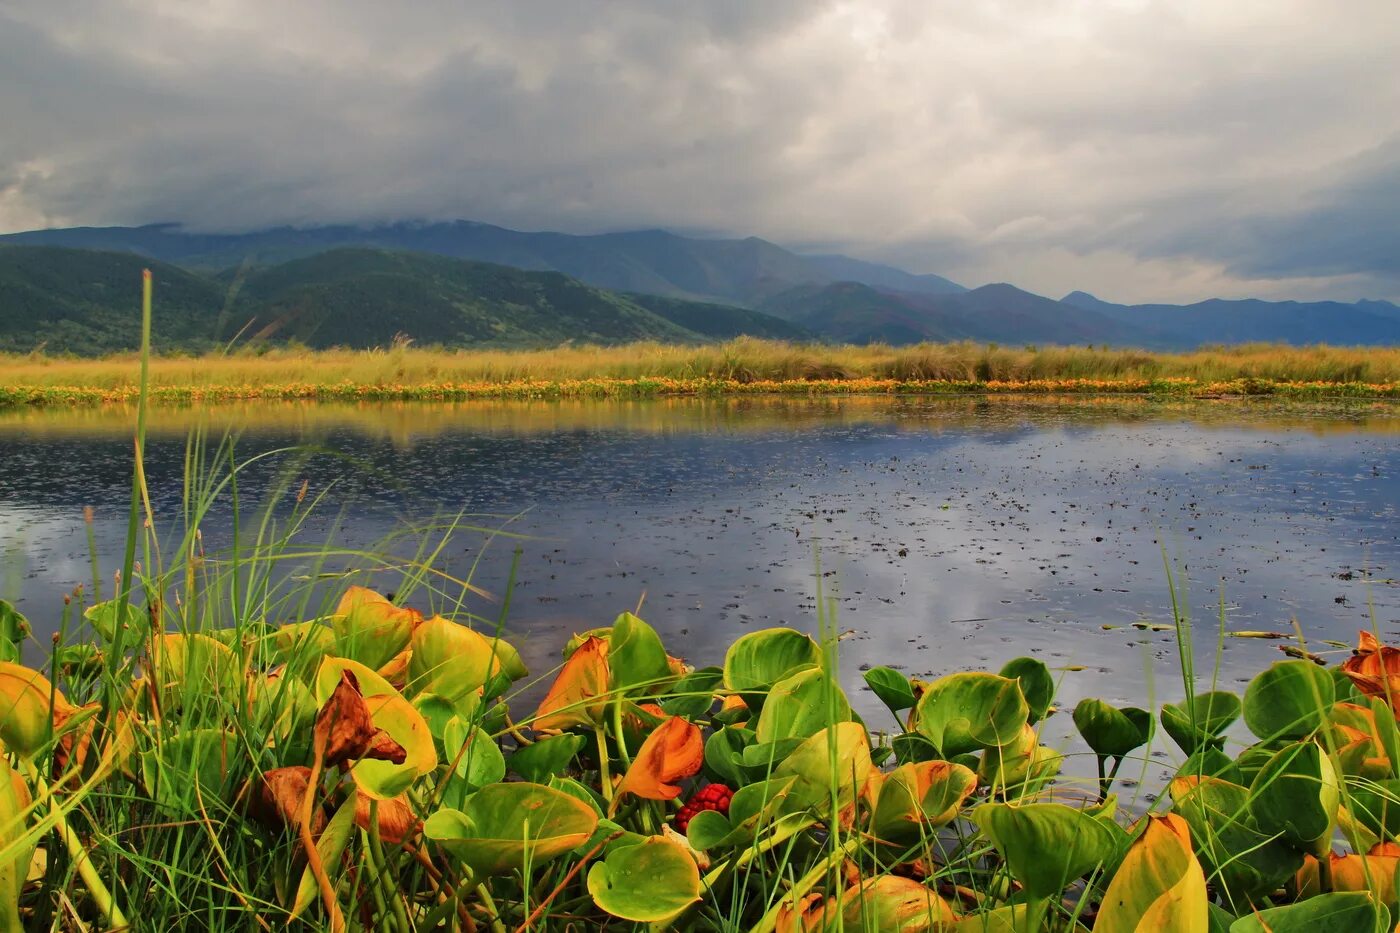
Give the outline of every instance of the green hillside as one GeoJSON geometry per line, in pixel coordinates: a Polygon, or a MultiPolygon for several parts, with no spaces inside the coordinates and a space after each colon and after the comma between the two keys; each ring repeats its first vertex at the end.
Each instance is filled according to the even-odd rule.
{"type": "Polygon", "coordinates": [[[527,347],[579,343],[614,344],[648,339],[676,343],[693,343],[742,335],[802,337],[805,331],[757,312],[669,299],[624,295],[588,286],[557,272],[528,271],[434,255],[359,249],[331,250],[270,267],[199,274],[132,255],[56,247],[0,246],[0,350],[23,353],[36,348],[87,355],[132,349],[139,343],[139,270],[148,266],[155,274],[157,293],[155,329],[157,348],[201,350],[229,343],[299,343],[316,348],[385,346],[402,336],[422,345],[527,347]]]}

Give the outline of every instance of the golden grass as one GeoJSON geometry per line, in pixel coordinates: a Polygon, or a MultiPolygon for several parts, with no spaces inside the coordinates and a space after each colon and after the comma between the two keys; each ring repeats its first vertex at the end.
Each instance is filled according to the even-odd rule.
{"type": "MultiPolygon", "coordinates": [[[[1400,348],[1356,348],[1247,345],[1174,354],[1079,347],[1005,348],[967,343],[914,345],[908,347],[793,344],[744,338],[700,347],[644,343],[615,347],[567,347],[536,351],[416,349],[300,351],[288,350],[201,357],[169,356],[151,360],[151,384],[159,401],[186,401],[213,398],[331,398],[642,397],[671,394],[722,394],[728,391],[880,392],[939,391],[1128,391],[1251,392],[1293,386],[1315,395],[1333,387],[1345,387],[1344,395],[1395,395],[1400,381],[1400,348]]],[[[137,383],[140,363],[135,355],[95,359],[0,355],[0,401],[39,403],[120,401],[129,397],[137,383]]]]}

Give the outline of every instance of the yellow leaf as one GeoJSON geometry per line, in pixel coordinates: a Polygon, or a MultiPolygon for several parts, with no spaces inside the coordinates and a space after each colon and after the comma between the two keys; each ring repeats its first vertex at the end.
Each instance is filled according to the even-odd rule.
{"type": "Polygon", "coordinates": [[[1144,831],[1133,843],[1107,889],[1093,933],[1145,933],[1149,931],[1172,930],[1181,933],[1208,933],[1209,923],[1205,877],[1191,847],[1190,832],[1185,820],[1173,813],[1162,817],[1149,816],[1144,831]]]}

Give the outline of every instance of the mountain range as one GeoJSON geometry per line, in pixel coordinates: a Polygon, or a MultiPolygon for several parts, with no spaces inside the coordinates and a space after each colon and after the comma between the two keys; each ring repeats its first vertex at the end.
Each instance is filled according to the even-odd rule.
{"type": "Polygon", "coordinates": [[[522,232],[485,224],[462,222],[273,229],[239,234],[196,234],[172,225],[41,230],[0,236],[0,348],[25,350],[40,344],[81,354],[122,346],[132,335],[126,265],[155,264],[161,286],[159,330],[171,345],[210,347],[228,339],[295,340],[314,346],[375,346],[405,334],[426,345],[549,345],[569,341],[612,343],[641,339],[684,341],[723,339],[737,334],[861,343],[966,340],[1012,344],[1104,344],[1182,350],[1204,344],[1264,341],[1298,344],[1400,345],[1400,308],[1389,302],[1278,302],[1214,299],[1190,305],[1117,305],[1077,291],[1055,301],[1002,283],[969,289],[940,276],[906,271],[841,255],[801,255],[761,239],[702,239],[654,230],[584,236],[522,232]]]}

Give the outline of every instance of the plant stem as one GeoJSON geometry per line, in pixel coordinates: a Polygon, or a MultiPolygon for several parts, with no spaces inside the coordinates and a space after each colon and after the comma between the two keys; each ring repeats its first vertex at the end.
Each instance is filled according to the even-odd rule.
{"type": "Polygon", "coordinates": [[[66,822],[58,805],[52,798],[48,787],[32,765],[26,762],[25,766],[34,785],[38,801],[51,804],[54,827],[61,837],[89,893],[110,926],[115,929],[123,929],[129,927],[128,921],[94,866],[82,841],[66,822]]]}
{"type": "Polygon", "coordinates": [[[839,848],[834,849],[811,870],[794,884],[788,894],[776,901],[752,929],[750,933],[771,933],[775,928],[780,910],[789,903],[795,905],[803,897],[831,871],[838,867],[841,861],[857,849],[861,841],[859,836],[853,836],[839,848]]]}

